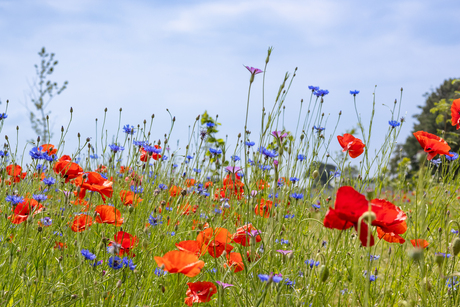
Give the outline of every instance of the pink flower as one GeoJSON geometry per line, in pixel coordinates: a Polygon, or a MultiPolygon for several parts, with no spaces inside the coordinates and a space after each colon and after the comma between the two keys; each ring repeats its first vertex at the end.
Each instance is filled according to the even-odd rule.
{"type": "Polygon", "coordinates": [[[284,138],[285,138],[289,135],[286,133],[283,134],[282,131],[273,131],[271,134],[276,138],[280,139],[281,144],[282,143],[284,138]]]}
{"type": "Polygon", "coordinates": [[[263,71],[257,68],[246,66],[245,66],[252,75],[255,75],[263,72],[263,71]]]}

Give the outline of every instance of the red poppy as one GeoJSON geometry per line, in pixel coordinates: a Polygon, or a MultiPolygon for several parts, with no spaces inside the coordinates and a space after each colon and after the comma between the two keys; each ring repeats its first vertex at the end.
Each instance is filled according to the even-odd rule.
{"type": "MultiPolygon", "coordinates": [[[[140,158],[141,161],[146,162],[148,161],[149,154],[144,148],[140,148],[141,155],[140,158]]],[[[155,160],[157,160],[161,158],[162,156],[161,154],[153,153],[152,152],[151,158],[155,160]]],[[[154,145],[154,146],[156,149],[160,149],[162,148],[158,145],[154,145]]]]}
{"type": "Polygon", "coordinates": [[[262,198],[260,204],[256,205],[255,210],[255,214],[266,218],[270,217],[271,210],[272,208],[273,202],[269,200],[264,200],[264,198],[262,198]]]}
{"type": "Polygon", "coordinates": [[[221,256],[224,251],[228,253],[234,248],[229,244],[231,241],[231,235],[226,228],[208,228],[199,233],[196,240],[201,248],[207,247],[209,253],[212,257],[217,258],[221,256]]]}
{"type": "Polygon", "coordinates": [[[214,294],[217,293],[217,289],[213,282],[196,282],[194,283],[187,283],[188,287],[189,287],[186,293],[187,297],[185,300],[185,304],[188,306],[192,306],[194,303],[209,302],[214,294]]]}
{"type": "Polygon", "coordinates": [[[119,254],[121,256],[125,254],[127,254],[130,256],[134,257],[135,255],[130,251],[134,246],[138,244],[139,240],[137,237],[123,231],[119,231],[114,237],[114,242],[109,243],[109,246],[112,246],[115,241],[115,243],[116,243],[120,245],[120,249],[119,254]]]}
{"type": "Polygon", "coordinates": [[[58,249],[61,250],[65,248],[67,248],[67,244],[62,242],[55,241],[55,244],[54,249],[58,249]]]}
{"type": "Polygon", "coordinates": [[[204,261],[199,260],[197,256],[191,253],[186,252],[182,251],[174,250],[166,253],[163,257],[159,257],[155,256],[154,258],[157,263],[159,267],[164,265],[164,270],[170,273],[181,273],[189,277],[193,277],[199,274],[201,270],[204,266],[204,261]]]}
{"type": "Polygon", "coordinates": [[[169,193],[171,197],[179,196],[181,193],[182,189],[179,187],[174,185],[170,188],[169,193]]]}
{"type": "Polygon", "coordinates": [[[396,243],[403,244],[405,241],[405,239],[403,238],[398,234],[391,232],[388,233],[384,231],[379,227],[377,227],[377,234],[379,239],[382,239],[390,243],[396,243]]]}
{"type": "Polygon", "coordinates": [[[9,216],[8,219],[10,219],[13,224],[20,224],[27,220],[27,219],[31,213],[35,215],[43,210],[43,206],[33,199],[24,198],[24,200],[16,205],[16,207],[11,211],[13,211],[13,215],[9,216]]]}
{"type": "Polygon", "coordinates": [[[423,239],[414,239],[410,240],[410,241],[414,247],[422,248],[424,249],[429,246],[429,242],[423,239]]]}
{"type": "Polygon", "coordinates": [[[375,215],[375,219],[371,224],[380,228],[382,237],[382,233],[388,233],[390,237],[397,235],[396,239],[403,239],[398,236],[403,233],[408,229],[405,221],[407,217],[405,213],[399,208],[387,201],[382,199],[373,199],[370,203],[366,200],[365,196],[359,193],[349,186],[345,186],[338,189],[334,208],[329,208],[324,220],[324,226],[328,228],[338,229],[342,230],[347,229],[353,226],[357,231],[360,227],[359,237],[363,246],[367,246],[367,242],[369,239],[369,246],[374,245],[374,239],[372,235],[368,239],[368,226],[363,219],[359,228],[358,223],[361,216],[370,209],[375,215]]]}
{"type": "Polygon", "coordinates": [[[112,182],[106,179],[96,172],[89,172],[85,174],[86,178],[83,181],[83,176],[81,176],[75,180],[74,184],[81,187],[80,199],[85,196],[85,191],[88,190],[95,192],[98,192],[101,196],[105,204],[106,196],[111,198],[113,194],[112,182]]]}
{"type": "Polygon", "coordinates": [[[68,180],[74,179],[83,174],[83,169],[77,164],[72,162],[71,160],[72,160],[70,156],[66,155],[65,155],[60,158],[58,162],[56,162],[53,168],[54,172],[64,178],[66,183],[70,181],[68,180]]]}
{"type": "Polygon", "coordinates": [[[125,206],[129,205],[133,205],[136,206],[144,199],[141,199],[138,195],[131,191],[121,190],[119,194],[121,199],[121,200],[125,206]]]}
{"type": "Polygon", "coordinates": [[[337,136],[339,143],[343,149],[343,152],[348,152],[351,158],[355,158],[362,154],[364,150],[365,145],[360,139],[356,138],[350,134],[347,133],[342,136],[337,136]]]}
{"type": "Polygon", "coordinates": [[[256,182],[258,190],[264,190],[265,188],[269,188],[270,186],[267,182],[261,179],[260,180],[256,182]]]}
{"type": "Polygon", "coordinates": [[[244,265],[242,257],[240,253],[238,253],[234,252],[234,253],[227,254],[227,262],[226,266],[227,266],[235,273],[239,272],[243,270],[244,270],[244,265]]]}
{"type": "Polygon", "coordinates": [[[460,127],[460,98],[453,100],[451,108],[451,122],[452,126],[456,126],[457,131],[460,127]]]}
{"type": "Polygon", "coordinates": [[[179,250],[187,252],[194,254],[199,257],[205,254],[207,250],[206,246],[201,246],[200,248],[200,244],[197,241],[193,240],[186,240],[188,241],[183,241],[176,243],[175,244],[175,245],[179,250]]]}
{"type": "Polygon", "coordinates": [[[9,164],[6,168],[8,175],[10,175],[12,180],[12,182],[17,183],[19,182],[26,177],[27,173],[26,172],[22,172],[22,167],[18,165],[14,164],[10,165],[9,164]]]}
{"type": "Polygon", "coordinates": [[[420,131],[413,133],[413,134],[421,146],[424,150],[424,151],[428,153],[427,160],[432,160],[437,154],[441,154],[450,156],[454,155],[449,153],[450,147],[445,140],[433,134],[426,132],[420,131]]]}
{"type": "Polygon", "coordinates": [[[196,180],[192,178],[190,179],[186,179],[185,184],[186,182],[187,187],[191,187],[195,185],[196,181],[196,180]]]}
{"type": "Polygon", "coordinates": [[[209,181],[207,181],[204,185],[206,189],[207,189],[213,186],[213,182],[209,181]]]}
{"type": "Polygon", "coordinates": [[[250,239],[251,237],[255,237],[255,242],[260,242],[261,238],[257,231],[255,227],[252,226],[252,224],[248,224],[238,228],[232,239],[234,243],[240,244],[243,246],[249,246],[250,244],[250,239]]]}
{"type": "Polygon", "coordinates": [[[100,164],[96,170],[94,171],[101,173],[107,173],[107,167],[101,164],[100,164]]]}
{"type": "Polygon", "coordinates": [[[81,214],[76,216],[75,217],[71,227],[72,231],[77,232],[81,232],[85,230],[88,227],[92,225],[92,217],[85,214],[81,214]]]}
{"type": "Polygon", "coordinates": [[[40,145],[38,149],[42,152],[46,152],[48,155],[49,156],[55,155],[57,153],[57,149],[54,148],[54,145],[50,144],[42,144],[44,145],[40,145]]]}
{"type": "Polygon", "coordinates": [[[111,224],[117,226],[121,226],[123,223],[123,218],[121,218],[121,214],[119,210],[114,207],[107,205],[100,205],[96,207],[95,211],[96,215],[95,220],[96,223],[104,223],[111,224]]]}

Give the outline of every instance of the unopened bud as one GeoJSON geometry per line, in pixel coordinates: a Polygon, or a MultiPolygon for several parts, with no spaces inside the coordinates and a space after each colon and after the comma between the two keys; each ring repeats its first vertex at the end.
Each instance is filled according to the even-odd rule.
{"type": "Polygon", "coordinates": [[[315,179],[319,176],[319,174],[318,170],[315,170],[312,174],[312,178],[315,179]]]}
{"type": "Polygon", "coordinates": [[[453,242],[452,244],[452,248],[454,256],[457,256],[459,254],[460,250],[460,238],[458,237],[456,237],[453,242]]]}
{"type": "Polygon", "coordinates": [[[320,278],[322,282],[324,282],[328,279],[329,275],[329,269],[326,267],[328,266],[322,265],[320,269],[320,278]]]}

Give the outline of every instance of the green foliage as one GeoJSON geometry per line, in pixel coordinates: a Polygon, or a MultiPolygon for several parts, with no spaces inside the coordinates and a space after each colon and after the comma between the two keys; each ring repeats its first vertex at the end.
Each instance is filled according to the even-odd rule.
{"type": "MultiPolygon", "coordinates": [[[[445,81],[439,87],[430,93],[425,94],[426,100],[424,106],[418,106],[421,110],[420,114],[413,116],[419,122],[414,125],[412,132],[423,131],[438,135],[446,140],[451,147],[451,151],[458,152],[460,148],[458,141],[459,134],[450,122],[450,108],[453,99],[457,98],[460,90],[460,82],[455,82],[455,80],[450,79],[445,81]]],[[[407,139],[404,145],[398,148],[400,152],[397,150],[395,155],[391,164],[393,173],[396,173],[396,166],[402,157],[408,157],[411,161],[411,166],[412,174],[416,172],[420,167],[420,162],[426,159],[426,155],[422,154],[419,161],[416,154],[422,150],[419,143],[412,134],[407,139]]]]}
{"type": "Polygon", "coordinates": [[[27,107],[32,128],[41,139],[41,143],[48,143],[53,134],[49,128],[49,116],[52,111],[47,111],[47,107],[54,96],[62,93],[67,87],[68,81],[65,81],[62,86],[58,86],[58,83],[50,80],[49,79],[55,68],[58,63],[58,61],[54,59],[55,54],[46,52],[45,47],[44,46],[38,54],[41,60],[39,65],[35,65],[36,75],[37,79],[30,87],[30,91],[29,96],[30,100],[34,106],[35,110],[31,110],[27,107]]]}

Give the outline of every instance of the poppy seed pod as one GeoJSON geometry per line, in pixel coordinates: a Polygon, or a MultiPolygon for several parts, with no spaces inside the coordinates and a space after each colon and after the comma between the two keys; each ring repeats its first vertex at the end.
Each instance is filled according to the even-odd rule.
{"type": "Polygon", "coordinates": [[[328,279],[329,275],[329,270],[326,265],[322,265],[320,269],[320,278],[322,282],[324,282],[328,279]]]}
{"type": "Polygon", "coordinates": [[[415,248],[409,252],[409,256],[415,261],[419,261],[423,256],[423,249],[419,248],[415,248]]]}
{"type": "Polygon", "coordinates": [[[128,210],[130,214],[131,213],[134,211],[134,207],[130,206],[128,210]]]}
{"type": "Polygon", "coordinates": [[[453,252],[454,256],[457,256],[459,254],[460,250],[460,238],[458,237],[456,237],[453,242],[452,247],[453,252]]]}
{"type": "Polygon", "coordinates": [[[443,255],[439,254],[436,254],[435,257],[435,261],[440,267],[444,261],[444,259],[443,255]]]}
{"type": "Polygon", "coordinates": [[[319,176],[319,174],[318,170],[315,170],[312,174],[312,178],[315,179],[319,176]]]}

